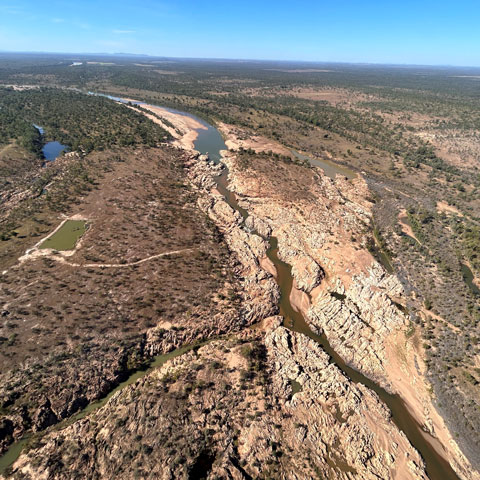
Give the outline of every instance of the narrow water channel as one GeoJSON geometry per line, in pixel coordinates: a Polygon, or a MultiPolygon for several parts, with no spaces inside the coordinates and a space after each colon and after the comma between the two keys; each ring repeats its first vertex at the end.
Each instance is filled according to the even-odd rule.
{"type": "Polygon", "coordinates": [[[344,176],[350,180],[356,177],[357,175],[354,171],[345,166],[341,165],[325,159],[314,158],[310,156],[305,155],[293,149],[290,149],[291,152],[297,159],[309,162],[313,166],[320,167],[329,178],[335,179],[336,175],[339,174],[344,176]]]}
{"type": "MultiPolygon", "coordinates": [[[[148,368],[136,371],[104,397],[87,405],[85,408],[68,418],[50,428],[48,432],[61,430],[92,413],[105,405],[114,394],[135,382],[149,373],[154,369],[162,366],[168,361],[179,356],[184,354],[193,349],[202,346],[212,340],[187,345],[165,354],[159,355],[153,358],[148,368]]],[[[19,457],[24,447],[27,447],[33,435],[28,435],[20,440],[12,444],[9,448],[0,458],[0,475],[4,473],[19,457]]],[[[46,434],[46,432],[40,432],[36,435],[41,436],[46,434]]]]}
{"type": "MultiPolygon", "coordinates": [[[[393,421],[400,430],[404,432],[410,442],[420,453],[425,462],[427,474],[431,480],[460,480],[450,465],[435,449],[428,441],[433,440],[428,433],[423,430],[419,424],[410,413],[402,399],[397,395],[390,394],[374,382],[356,370],[348,366],[338,354],[334,351],[325,335],[317,335],[310,329],[301,313],[293,308],[290,302],[290,295],[293,285],[293,277],[291,271],[291,266],[281,260],[278,255],[278,243],[276,237],[270,237],[267,255],[274,265],[277,272],[276,281],[280,289],[279,313],[284,319],[284,326],[295,332],[303,334],[320,344],[330,357],[332,362],[340,369],[345,376],[355,383],[360,383],[372,390],[381,398],[391,411],[393,421]]],[[[228,181],[228,172],[226,168],[223,173],[217,178],[217,188],[224,197],[229,205],[240,213],[244,220],[248,217],[248,212],[239,206],[235,195],[227,189],[228,181]]]]}
{"type": "Polygon", "coordinates": [[[394,422],[400,430],[404,432],[410,442],[420,453],[425,462],[427,474],[431,480],[459,480],[459,478],[445,459],[437,453],[433,446],[429,442],[430,436],[421,427],[410,413],[402,399],[397,395],[390,394],[374,382],[356,370],[346,364],[330,345],[325,335],[316,335],[307,324],[302,314],[294,309],[290,302],[290,294],[293,284],[293,277],[291,273],[291,266],[279,259],[278,254],[277,240],[273,236],[270,240],[270,247],[267,253],[268,258],[274,263],[277,271],[277,282],[280,288],[280,313],[284,318],[284,325],[291,330],[305,335],[320,344],[330,357],[332,362],[353,382],[362,384],[375,392],[389,408],[394,422]]]}

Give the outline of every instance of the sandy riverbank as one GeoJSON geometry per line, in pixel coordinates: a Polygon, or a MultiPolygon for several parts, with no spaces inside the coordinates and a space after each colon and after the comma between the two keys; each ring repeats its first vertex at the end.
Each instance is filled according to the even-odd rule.
{"type": "MultiPolygon", "coordinates": [[[[172,112],[164,108],[145,104],[140,106],[145,110],[146,110],[152,114],[145,113],[146,116],[154,122],[160,125],[172,135],[175,139],[174,144],[182,148],[189,150],[194,150],[194,143],[198,136],[198,130],[204,130],[208,129],[204,125],[188,115],[172,112]],[[162,121],[163,118],[167,121],[162,121]]],[[[129,108],[136,110],[133,106],[129,108]]],[[[129,99],[123,99],[128,101],[129,99]]]]}

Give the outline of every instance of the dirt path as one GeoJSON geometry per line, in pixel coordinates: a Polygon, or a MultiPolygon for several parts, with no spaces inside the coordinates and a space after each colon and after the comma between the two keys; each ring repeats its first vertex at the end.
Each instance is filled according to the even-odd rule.
{"type": "Polygon", "coordinates": [[[402,209],[399,214],[398,217],[398,221],[402,229],[402,232],[406,235],[412,238],[417,241],[420,246],[422,244],[413,231],[413,230],[409,222],[407,212],[405,209],[402,209]]]}
{"type": "Polygon", "coordinates": [[[10,149],[12,148],[12,144],[8,144],[4,146],[5,147],[0,148],[0,155],[5,153],[6,152],[10,149]]]}
{"type": "Polygon", "coordinates": [[[162,253],[150,256],[135,262],[126,263],[122,264],[81,264],[73,263],[65,261],[64,263],[74,267],[97,268],[120,268],[136,266],[146,262],[152,260],[166,256],[178,254],[183,253],[190,251],[196,250],[196,248],[188,248],[186,249],[176,250],[162,253]]]}
{"type": "MultiPolygon", "coordinates": [[[[76,263],[68,261],[66,257],[71,255],[65,255],[61,252],[55,253],[56,251],[49,249],[32,249],[20,259],[22,262],[42,257],[46,257],[66,265],[77,268],[125,268],[139,265],[152,260],[163,257],[192,251],[198,249],[195,247],[190,248],[175,250],[153,255],[134,262],[124,263],[98,264],[91,263],[85,264],[76,263]]],[[[69,254],[73,252],[70,250],[69,254]]]]}

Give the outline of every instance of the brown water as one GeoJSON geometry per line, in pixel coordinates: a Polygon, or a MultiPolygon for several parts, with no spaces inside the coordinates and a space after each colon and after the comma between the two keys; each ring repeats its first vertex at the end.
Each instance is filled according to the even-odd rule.
{"type": "Polygon", "coordinates": [[[384,250],[381,245],[381,243],[378,231],[374,226],[373,233],[374,242],[373,247],[373,251],[371,251],[375,258],[385,269],[388,273],[393,274],[394,272],[394,268],[392,264],[391,260],[388,254],[384,250]]]}
{"type": "Polygon", "coordinates": [[[327,176],[335,180],[336,174],[345,176],[349,180],[356,178],[357,174],[351,169],[347,167],[331,161],[325,159],[315,158],[305,155],[295,150],[291,149],[291,153],[299,160],[307,161],[310,165],[318,167],[322,169],[326,176],[327,176]]]}

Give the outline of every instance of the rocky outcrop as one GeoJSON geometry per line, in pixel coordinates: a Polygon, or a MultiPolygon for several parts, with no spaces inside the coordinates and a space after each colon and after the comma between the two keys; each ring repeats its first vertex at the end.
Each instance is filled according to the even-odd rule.
{"type": "Polygon", "coordinates": [[[477,478],[478,474],[472,468],[459,449],[433,404],[425,374],[422,351],[415,339],[406,335],[410,321],[400,306],[405,303],[403,289],[397,277],[387,274],[367,250],[371,232],[372,204],[366,183],[361,177],[349,182],[339,175],[334,181],[316,169],[307,169],[263,155],[251,158],[247,167],[237,167],[235,154],[227,153],[225,161],[229,168],[230,188],[237,193],[242,207],[267,223],[278,242],[279,257],[291,265],[295,288],[309,292],[309,296],[293,291],[290,298],[302,312],[313,331],[324,332],[333,348],[348,364],[374,380],[390,392],[400,394],[417,421],[427,430],[433,422],[436,429],[432,439],[438,449],[444,449],[447,460],[463,478],[477,478]],[[320,276],[315,264],[322,270],[320,276]]]}
{"type": "Polygon", "coordinates": [[[17,371],[11,371],[3,375],[0,393],[0,404],[7,413],[3,421],[8,425],[14,425],[14,428],[0,430],[0,439],[4,441],[5,448],[14,439],[20,438],[24,433],[30,429],[37,432],[71,415],[91,402],[106,394],[125,377],[128,371],[127,360],[130,352],[126,348],[112,349],[107,356],[103,353],[105,345],[90,345],[91,349],[86,358],[79,352],[69,355],[52,354],[41,370],[39,363],[29,362],[17,371]],[[21,404],[14,409],[10,409],[15,402],[24,397],[28,398],[32,404],[21,404]],[[76,388],[65,388],[65,381],[75,384],[76,388]],[[91,369],[87,371],[82,366],[87,360],[91,369]],[[36,390],[31,389],[32,377],[36,382],[36,390]]]}
{"type": "Polygon", "coordinates": [[[261,237],[265,238],[269,238],[271,235],[271,228],[268,223],[264,221],[260,218],[256,217],[253,215],[249,215],[245,221],[245,225],[250,231],[257,232],[261,237]]]}
{"type": "Polygon", "coordinates": [[[423,468],[423,461],[419,455],[411,446],[404,434],[391,422],[390,413],[374,393],[360,384],[354,384],[330,361],[329,357],[316,342],[303,335],[292,332],[279,325],[267,334],[265,341],[269,353],[274,363],[274,388],[285,395],[289,388],[289,382],[294,381],[301,385],[301,390],[292,396],[286,405],[286,409],[290,410],[298,423],[294,437],[301,441],[304,448],[315,448],[321,451],[327,464],[337,469],[345,475],[349,473],[356,478],[410,478],[423,479],[427,478],[423,468]]]}
{"type": "Polygon", "coordinates": [[[292,268],[292,274],[295,279],[297,288],[306,292],[311,292],[314,288],[318,286],[325,275],[323,270],[310,256],[299,256],[292,268]]]}
{"type": "Polygon", "coordinates": [[[335,180],[327,177],[318,170],[309,170],[296,166],[288,166],[289,175],[306,183],[300,187],[308,191],[308,197],[291,202],[285,200],[293,188],[291,184],[271,186],[267,180],[258,188],[258,172],[236,169],[235,155],[227,155],[226,162],[230,167],[231,188],[239,193],[239,198],[246,209],[267,223],[278,240],[279,257],[291,265],[296,288],[310,294],[311,306],[304,313],[312,328],[317,331],[324,331],[333,347],[347,363],[379,382],[385,387],[395,390],[388,375],[388,363],[384,343],[390,334],[405,328],[408,322],[405,316],[390,299],[403,297],[403,289],[396,277],[387,274],[365,249],[371,217],[371,204],[368,198],[368,189],[362,178],[351,182],[340,176],[335,180]]]}
{"type": "Polygon", "coordinates": [[[247,324],[255,323],[277,312],[277,307],[279,295],[278,288],[271,276],[260,267],[259,259],[265,257],[268,246],[267,242],[264,238],[269,236],[270,231],[268,225],[262,220],[248,217],[244,223],[240,214],[230,206],[216,189],[216,184],[213,179],[221,173],[222,168],[209,160],[207,156],[203,155],[198,157],[194,156],[191,161],[187,162],[189,179],[192,183],[201,193],[199,204],[200,209],[206,213],[221,230],[229,248],[236,257],[241,267],[240,275],[242,284],[244,318],[247,324]]]}
{"type": "Polygon", "coordinates": [[[381,383],[383,387],[391,390],[392,386],[388,378],[388,372],[384,371],[388,363],[384,343],[385,339],[394,332],[406,327],[409,320],[390,298],[402,295],[402,288],[400,283],[394,276],[388,275],[378,264],[373,263],[367,273],[354,276],[348,289],[345,289],[341,282],[337,281],[335,295],[328,291],[319,293],[315,298],[313,303],[308,312],[308,318],[315,327],[325,332],[333,348],[347,363],[364,372],[370,377],[381,383]]]}

